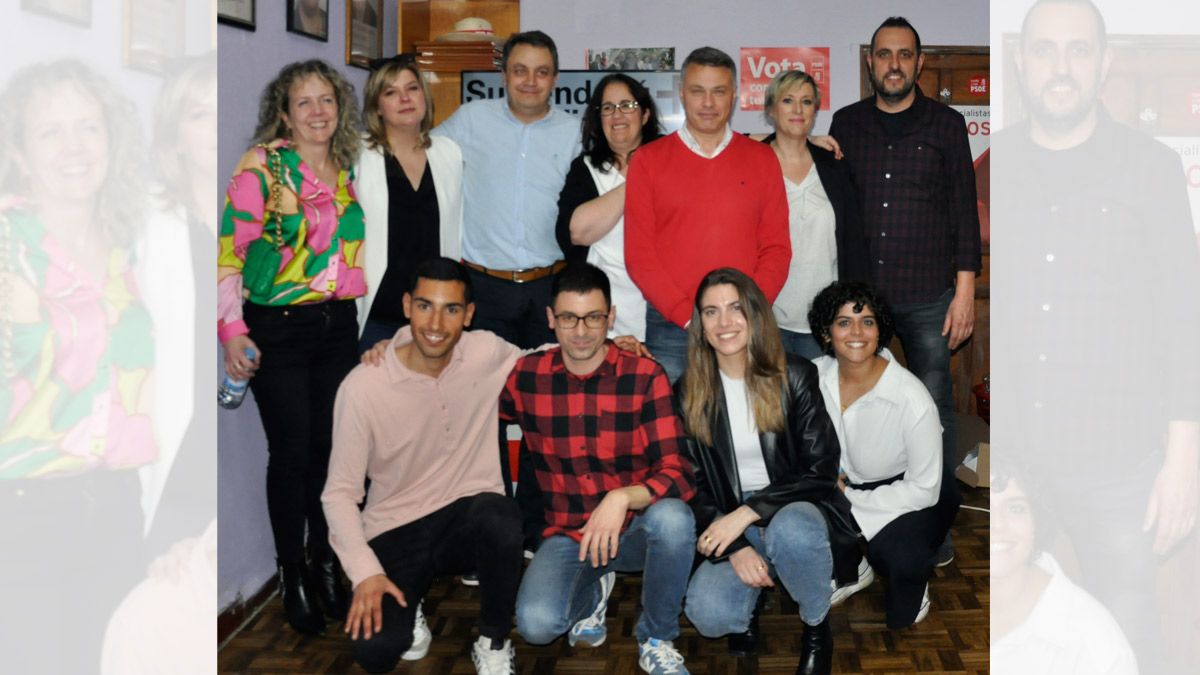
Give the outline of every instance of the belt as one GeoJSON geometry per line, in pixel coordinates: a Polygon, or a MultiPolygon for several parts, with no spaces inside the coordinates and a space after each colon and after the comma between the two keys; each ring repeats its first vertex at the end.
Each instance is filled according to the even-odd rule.
{"type": "Polygon", "coordinates": [[[490,269],[463,259],[462,264],[470,269],[495,278],[518,283],[523,283],[535,281],[557,273],[563,269],[566,265],[565,261],[557,261],[550,266],[538,267],[516,270],[500,270],[490,269]]]}

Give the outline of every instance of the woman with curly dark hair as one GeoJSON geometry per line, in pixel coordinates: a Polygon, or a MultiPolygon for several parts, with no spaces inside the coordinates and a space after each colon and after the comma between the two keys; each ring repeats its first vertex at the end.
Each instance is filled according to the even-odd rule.
{"type": "Polygon", "coordinates": [[[301,633],[320,634],[327,615],[338,620],[347,613],[348,596],[332,551],[320,500],[330,454],[333,402],[342,377],[356,364],[357,325],[355,300],[366,292],[360,255],[364,229],[363,212],[355,195],[350,168],[358,155],[357,106],[353,86],[324,61],[310,60],[286,65],[262,93],[253,147],[241,158],[230,183],[220,232],[218,307],[218,335],[224,347],[225,372],[234,380],[250,379],[268,442],[267,505],[276,548],[285,612],[290,624],[301,633]]]}
{"type": "Polygon", "coordinates": [[[825,405],[837,431],[842,451],[838,487],[851,503],[853,515],[868,543],[866,560],[860,565],[858,581],[834,590],[834,605],[873,582],[875,569],[889,579],[885,593],[887,625],[894,630],[923,620],[929,611],[928,583],[934,568],[936,549],[947,533],[958,505],[957,493],[940,495],[942,470],[941,429],[936,406],[922,382],[896,362],[885,346],[895,333],[890,309],[868,284],[857,282],[834,282],[816,295],[807,319],[826,354],[816,360],[825,405]]]}
{"type": "Polygon", "coordinates": [[[832,632],[828,617],[832,578],[852,581],[860,559],[849,503],[836,487],[839,447],[820,395],[816,370],[810,361],[785,353],[770,304],[751,278],[736,269],[722,268],[706,274],[697,292],[688,335],[688,369],[676,385],[688,440],[686,448],[695,470],[696,496],[690,501],[698,528],[697,549],[703,559],[690,582],[684,611],[700,633],[710,638],[731,633],[730,651],[751,651],[756,635],[754,613],[761,590],[780,581],[799,606],[804,627],[799,674],[831,672],[832,632]]]}

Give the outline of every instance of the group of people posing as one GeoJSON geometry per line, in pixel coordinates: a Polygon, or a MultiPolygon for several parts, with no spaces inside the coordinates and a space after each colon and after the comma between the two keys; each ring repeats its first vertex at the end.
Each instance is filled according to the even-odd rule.
{"type": "Polygon", "coordinates": [[[414,59],[401,55],[371,64],[360,131],[352,86],[321,60],[290,64],[264,90],[254,141],[231,180],[220,235],[218,328],[230,377],[250,379],[269,443],[268,502],[288,623],[309,634],[344,616],[357,662],[372,673],[426,655],[431,638],[420,604],[436,575],[473,574],[481,588],[479,635],[472,654],[479,673],[515,672],[512,624],[527,642],[598,646],[606,640],[606,605],[618,573],[643,573],[638,665],[648,673],[687,673],[674,643],[682,612],[704,636],[732,635],[731,649],[750,648],[760,592],[780,583],[797,603],[804,628],[798,673],[831,672],[830,607],[884,575],[888,627],[901,629],[926,617],[933,567],[954,557],[948,534],[960,499],[954,484],[949,352],[971,334],[980,245],[971,160],[963,117],[923,95],[916,83],[923,61],[918,33],[906,20],[893,16],[872,35],[869,65],[876,94],[835,114],[830,138],[810,140],[821,91],[803,71],[782,72],[768,87],[765,108],[775,132],[760,143],[730,130],[737,69],[729,55],[708,46],[693,51],[681,64],[684,128],[663,136],[652,99],[637,79],[617,72],[601,79],[581,121],[549,105],[559,67],[555,43],[539,30],[512,35],[502,51],[505,98],[467,103],[435,129],[429,92],[414,59]],[[521,427],[515,500],[502,421],[521,427]],[[899,335],[911,374],[885,347],[899,335]]]}

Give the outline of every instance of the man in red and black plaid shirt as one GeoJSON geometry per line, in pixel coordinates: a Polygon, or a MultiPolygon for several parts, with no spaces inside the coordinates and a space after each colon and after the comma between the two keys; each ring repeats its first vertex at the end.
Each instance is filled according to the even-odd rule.
{"type": "Polygon", "coordinates": [[[529,643],[546,644],[567,632],[569,643],[598,646],[606,639],[605,613],[616,571],[643,571],[643,612],[635,631],[640,647],[640,667],[651,673],[683,672],[682,658],[670,642],[679,634],[679,620],[695,547],[694,517],[685,502],[694,492],[691,467],[679,452],[683,431],[673,408],[670,385],[662,367],[652,360],[622,351],[605,339],[616,315],[605,273],[590,264],[572,264],[556,276],[547,317],[561,347],[520,358],[500,396],[500,417],[518,424],[528,445],[536,479],[544,496],[546,525],[544,539],[522,581],[517,604],[517,629],[529,643]]]}
{"type": "MultiPolygon", "coordinates": [[[[937,404],[943,432],[943,499],[957,499],[954,412],[950,363],[951,351],[968,339],[973,331],[975,277],[981,268],[981,248],[973,166],[965,121],[960,113],[924,95],[917,83],[925,59],[917,30],[903,16],[885,19],[872,37],[867,63],[875,93],[834,113],[830,131],[842,147],[862,203],[873,285],[888,299],[909,369],[923,381],[937,404]]],[[[954,556],[949,534],[937,555],[937,565],[948,564],[954,556]]]]}

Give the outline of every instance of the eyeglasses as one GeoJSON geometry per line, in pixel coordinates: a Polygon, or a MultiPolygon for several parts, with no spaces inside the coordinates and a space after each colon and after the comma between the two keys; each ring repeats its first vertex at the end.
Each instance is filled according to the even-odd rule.
{"type": "Polygon", "coordinates": [[[587,328],[594,329],[605,327],[609,316],[607,313],[592,313],[583,317],[570,313],[565,312],[560,314],[556,314],[555,318],[559,326],[565,329],[574,329],[582,318],[587,328]]]}
{"type": "Polygon", "coordinates": [[[635,100],[625,100],[618,103],[605,102],[599,106],[600,116],[612,116],[618,109],[623,113],[630,113],[638,109],[640,104],[635,100]]]}
{"type": "Polygon", "coordinates": [[[368,65],[370,71],[377,71],[393,63],[402,67],[417,61],[418,54],[414,52],[400,53],[393,56],[371,60],[368,65]]]}

